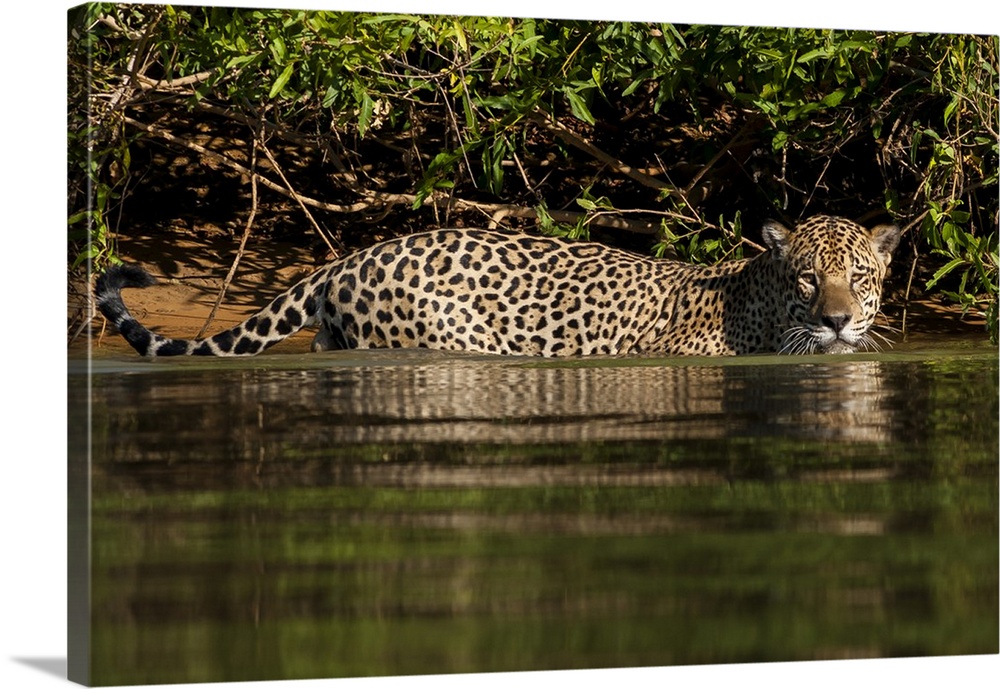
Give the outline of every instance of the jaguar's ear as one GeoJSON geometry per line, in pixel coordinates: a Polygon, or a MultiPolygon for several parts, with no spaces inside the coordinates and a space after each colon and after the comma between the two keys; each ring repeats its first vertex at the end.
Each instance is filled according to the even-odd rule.
{"type": "Polygon", "coordinates": [[[878,257],[887,267],[890,262],[892,254],[899,242],[901,231],[896,225],[886,224],[876,226],[869,231],[873,247],[878,257]]]}
{"type": "Polygon", "coordinates": [[[786,227],[776,221],[768,221],[762,226],[762,237],[765,243],[772,253],[774,259],[782,259],[785,255],[791,233],[786,227]]]}

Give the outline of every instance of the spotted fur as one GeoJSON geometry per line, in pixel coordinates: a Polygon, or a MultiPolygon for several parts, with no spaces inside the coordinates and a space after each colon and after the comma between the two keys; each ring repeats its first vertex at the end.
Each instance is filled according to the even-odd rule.
{"type": "Polygon", "coordinates": [[[765,225],[763,236],[770,250],[756,258],[707,267],[643,257],[597,244],[480,230],[436,230],[387,241],[328,264],[283,293],[243,323],[205,339],[174,339],[151,332],[132,317],[121,298],[121,288],[150,286],[154,280],[136,266],[115,266],[96,281],[98,308],[140,354],[147,356],[192,355],[234,356],[256,354],[302,328],[319,325],[313,350],[389,347],[421,347],[511,355],[558,356],[639,354],[726,355],[760,352],[841,353],[876,347],[870,331],[880,306],[882,282],[900,231],[892,225],[869,230],[843,219],[817,215],[791,232],[775,222],[765,225]]]}

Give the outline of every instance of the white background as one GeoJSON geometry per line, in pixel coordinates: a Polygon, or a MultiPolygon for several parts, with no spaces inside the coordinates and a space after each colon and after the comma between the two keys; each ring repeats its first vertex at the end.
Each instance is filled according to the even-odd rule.
{"type": "MultiPolygon", "coordinates": [[[[0,337],[2,447],[0,465],[0,687],[23,688],[64,686],[66,647],[66,485],[65,216],[65,60],[66,12],[71,2],[38,1],[4,3],[0,97],[2,117],[0,273],[4,331],[0,337]]],[[[257,6],[597,19],[665,20],[680,23],[740,24],[998,34],[997,4],[988,0],[954,0],[942,3],[884,3],[841,0],[784,2],[667,2],[568,0],[484,0],[474,3],[451,0],[259,0],[218,0],[218,4],[257,6]]],[[[512,683],[528,688],[568,682],[585,687],[617,683],[633,687],[738,685],[825,688],[892,686],[931,687],[993,684],[1000,675],[1000,655],[976,657],[639,669],[627,670],[439,677],[216,684],[220,687],[312,688],[508,687],[512,683]]]]}

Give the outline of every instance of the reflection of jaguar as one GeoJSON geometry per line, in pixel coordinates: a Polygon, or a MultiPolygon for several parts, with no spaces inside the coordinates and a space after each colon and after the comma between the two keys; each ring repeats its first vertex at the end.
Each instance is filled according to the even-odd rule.
{"type": "Polygon", "coordinates": [[[883,278],[900,233],[895,226],[882,225],[869,231],[847,220],[817,215],[790,231],[775,222],[764,226],[763,237],[770,251],[755,258],[708,267],[648,259],[600,245],[478,230],[438,230],[384,242],[325,266],[274,299],[268,306],[236,327],[203,340],[172,339],[151,332],[132,317],[121,299],[120,289],[152,285],[153,279],[135,265],[112,268],[96,282],[98,307],[137,351],[146,356],[191,355],[253,355],[308,325],[321,326],[312,346],[317,350],[365,347],[412,347],[545,356],[647,353],[720,355],[773,351],[796,353],[843,353],[877,346],[870,331],[879,308],[883,278]]]}

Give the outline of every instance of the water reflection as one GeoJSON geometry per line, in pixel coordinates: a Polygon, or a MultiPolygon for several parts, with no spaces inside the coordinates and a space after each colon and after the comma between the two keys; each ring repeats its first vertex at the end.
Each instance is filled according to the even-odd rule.
{"type": "Polygon", "coordinates": [[[347,367],[293,371],[256,370],[177,373],[160,376],[123,376],[98,383],[98,400],[108,400],[123,408],[164,409],[177,418],[179,434],[225,426],[241,432],[252,426],[300,436],[316,433],[329,442],[489,442],[522,443],[730,437],[774,435],[870,442],[889,441],[899,429],[892,393],[904,394],[889,387],[883,362],[846,361],[835,364],[814,363],[782,366],[629,366],[544,368],[458,360],[411,366],[347,367]]]}
{"type": "Polygon", "coordinates": [[[252,679],[997,652],[997,361],[994,353],[927,358],[752,360],[716,365],[639,360],[555,364],[421,354],[386,360],[324,354],[324,366],[289,370],[264,356],[250,366],[214,368],[139,366],[133,371],[98,372],[88,393],[81,375],[70,380],[71,404],[92,395],[94,668],[97,680],[121,683],[252,679]]]}

